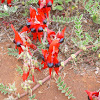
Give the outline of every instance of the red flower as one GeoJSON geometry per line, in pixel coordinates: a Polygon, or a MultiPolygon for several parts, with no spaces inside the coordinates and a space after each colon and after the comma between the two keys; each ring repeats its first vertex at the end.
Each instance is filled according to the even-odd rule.
{"type": "Polygon", "coordinates": [[[15,34],[15,38],[13,42],[16,44],[15,50],[16,49],[18,48],[19,54],[22,52],[23,52],[23,50],[21,46],[23,43],[23,42],[19,34],[15,29],[13,25],[11,23],[11,28],[12,28],[15,34]]]}
{"type": "Polygon", "coordinates": [[[49,17],[49,13],[51,9],[53,2],[53,0],[45,0],[47,1],[43,0],[39,0],[38,4],[39,4],[41,10],[45,13],[47,18],[49,17]]]}
{"type": "Polygon", "coordinates": [[[42,55],[43,53],[42,60],[42,64],[44,64],[44,65],[43,69],[48,67],[49,69],[49,73],[51,77],[52,68],[53,70],[53,67],[55,71],[57,75],[58,75],[60,63],[57,58],[58,56],[59,48],[60,42],[59,44],[59,39],[55,39],[57,40],[53,40],[50,45],[49,48],[48,52],[47,50],[42,50],[42,55]]]}
{"type": "Polygon", "coordinates": [[[93,100],[93,96],[99,97],[97,96],[99,96],[99,92],[91,92],[87,90],[85,90],[88,95],[90,100],[93,100]]]}
{"type": "Polygon", "coordinates": [[[25,27],[22,28],[22,32],[21,33],[25,32],[29,33],[30,31],[33,35],[33,40],[35,40],[36,42],[37,38],[38,36],[38,38],[41,43],[41,39],[43,34],[43,30],[46,26],[47,28],[46,23],[47,23],[44,13],[41,9],[38,8],[37,11],[38,9],[38,13],[36,13],[36,11],[32,8],[30,6],[30,18],[26,20],[28,20],[28,21],[25,27]]]}

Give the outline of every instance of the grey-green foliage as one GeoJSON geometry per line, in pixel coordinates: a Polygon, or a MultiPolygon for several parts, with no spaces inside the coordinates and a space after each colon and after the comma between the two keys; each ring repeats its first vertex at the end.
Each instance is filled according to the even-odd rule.
{"type": "Polygon", "coordinates": [[[10,16],[11,13],[15,13],[17,11],[18,7],[17,6],[11,7],[8,6],[3,4],[3,5],[0,6],[0,18],[8,16],[10,16]]]}
{"type": "Polygon", "coordinates": [[[88,11],[92,18],[95,23],[100,24],[100,13],[99,15],[100,11],[100,1],[98,0],[87,0],[89,1],[83,0],[83,4],[84,8],[88,11]]]}
{"type": "Polygon", "coordinates": [[[100,30],[99,28],[98,33],[99,37],[98,37],[94,43],[93,42],[94,47],[91,48],[95,51],[99,48],[97,47],[100,47],[100,30]]]}
{"type": "Polygon", "coordinates": [[[23,74],[23,71],[21,67],[19,66],[17,66],[16,71],[19,72],[19,73],[22,77],[23,74]]]}
{"type": "Polygon", "coordinates": [[[18,55],[18,50],[13,48],[8,48],[8,55],[9,55],[17,57],[18,55]]]}
{"type": "Polygon", "coordinates": [[[28,5],[33,3],[36,4],[38,3],[38,0],[29,0],[25,3],[27,4],[28,4],[28,5]]]}
{"type": "Polygon", "coordinates": [[[56,82],[58,87],[58,90],[61,90],[61,93],[65,93],[65,96],[67,96],[69,100],[70,99],[75,99],[75,98],[71,92],[72,91],[68,89],[71,87],[66,87],[66,83],[65,85],[64,81],[61,80],[61,78],[60,76],[56,82]]]}
{"type": "Polygon", "coordinates": [[[63,3],[67,3],[66,4],[72,1],[73,0],[54,0],[54,3],[52,8],[53,10],[57,10],[62,11],[64,9],[63,4],[63,3]],[[58,4],[59,4],[59,5],[58,6],[58,4]]]}
{"type": "MultiPolygon", "coordinates": [[[[94,40],[89,34],[88,32],[83,32],[82,25],[81,24],[82,22],[81,21],[83,17],[83,15],[80,15],[79,18],[78,16],[74,22],[75,23],[74,28],[76,29],[74,29],[76,36],[75,37],[71,37],[73,38],[71,39],[75,45],[81,49],[86,50],[86,46],[90,44],[89,43],[93,44],[94,45],[93,50],[97,50],[97,49],[100,45],[100,35],[99,38],[98,37],[96,41],[94,41],[94,40]]],[[[100,32],[99,34],[100,30],[98,30],[98,34],[99,32],[98,36],[100,34],[100,32]]]]}
{"type": "Polygon", "coordinates": [[[76,37],[72,37],[72,39],[71,39],[77,47],[79,47],[80,49],[85,49],[85,46],[88,45],[89,42],[93,42],[93,40],[92,37],[88,33],[83,33],[82,25],[81,24],[82,23],[81,20],[83,18],[83,15],[81,15],[75,19],[74,23],[75,23],[74,27],[75,28],[74,31],[76,33],[76,37]],[[84,37],[84,35],[86,36],[84,37]],[[85,34],[83,35],[83,34],[85,34]],[[84,38],[86,38],[84,39],[84,38]]]}
{"type": "Polygon", "coordinates": [[[73,22],[76,18],[76,16],[74,16],[69,18],[61,16],[62,17],[58,16],[56,17],[54,14],[53,17],[51,20],[51,21],[61,23],[63,24],[73,22]]]}
{"type": "Polygon", "coordinates": [[[5,96],[8,92],[9,95],[11,93],[7,90],[8,88],[8,87],[2,83],[0,83],[0,92],[4,94],[5,96]]]}

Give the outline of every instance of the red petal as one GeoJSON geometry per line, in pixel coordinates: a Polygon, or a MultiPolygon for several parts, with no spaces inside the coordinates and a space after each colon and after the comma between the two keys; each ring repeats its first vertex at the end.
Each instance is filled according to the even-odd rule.
{"type": "Polygon", "coordinates": [[[36,43],[37,37],[37,33],[32,33],[33,35],[33,41],[34,39],[36,43]]]}
{"type": "Polygon", "coordinates": [[[55,64],[59,62],[57,58],[57,57],[56,53],[54,56],[53,63],[55,64]]]}
{"type": "Polygon", "coordinates": [[[47,64],[48,63],[44,62],[44,67],[41,69],[45,69],[48,68],[47,64]]]}
{"type": "Polygon", "coordinates": [[[29,70],[27,73],[23,72],[23,76],[22,77],[24,82],[28,77],[29,75],[29,70]]]}
{"type": "Polygon", "coordinates": [[[15,49],[17,49],[17,45],[16,44],[15,49]]]}
{"type": "Polygon", "coordinates": [[[92,92],[92,95],[94,95],[98,97],[99,96],[99,92],[92,92]]]}
{"type": "Polygon", "coordinates": [[[4,3],[5,0],[1,0],[1,3],[4,3]]]}
{"type": "Polygon", "coordinates": [[[47,58],[47,63],[53,63],[53,58],[52,53],[50,53],[47,58]]]}
{"type": "Polygon", "coordinates": [[[30,8],[30,16],[31,18],[35,18],[36,14],[35,8],[34,10],[31,6],[30,8]]]}
{"type": "Polygon", "coordinates": [[[24,51],[23,50],[21,47],[18,47],[19,54],[24,51]]]}
{"type": "Polygon", "coordinates": [[[49,68],[49,73],[51,78],[51,76],[52,68],[49,68]]]}
{"type": "Polygon", "coordinates": [[[57,75],[58,75],[59,69],[59,67],[54,67],[54,69],[57,75]]]}
{"type": "Polygon", "coordinates": [[[25,25],[22,29],[22,32],[21,33],[28,31],[28,27],[26,26],[25,25]]]}
{"type": "Polygon", "coordinates": [[[34,77],[34,75],[32,75],[32,79],[34,83],[35,82],[34,77]]]}
{"type": "Polygon", "coordinates": [[[41,40],[43,32],[39,33],[41,32],[38,33],[38,38],[41,44],[41,40]]]}
{"type": "Polygon", "coordinates": [[[33,44],[30,44],[30,48],[34,49],[34,50],[38,48],[33,44]]]}
{"type": "Polygon", "coordinates": [[[22,45],[23,42],[19,34],[15,29],[13,25],[11,23],[11,28],[12,28],[15,34],[15,40],[16,42],[20,42],[22,45]]]}
{"type": "Polygon", "coordinates": [[[11,7],[11,0],[7,0],[7,4],[11,7]]]}
{"type": "Polygon", "coordinates": [[[41,72],[42,71],[38,68],[36,67],[34,68],[41,72]]]}

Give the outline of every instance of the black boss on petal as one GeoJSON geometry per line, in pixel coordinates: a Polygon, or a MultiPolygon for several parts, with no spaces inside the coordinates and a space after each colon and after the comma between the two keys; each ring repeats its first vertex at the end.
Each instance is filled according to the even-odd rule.
{"type": "Polygon", "coordinates": [[[49,48],[49,46],[51,45],[47,44],[47,48],[49,48]]]}
{"type": "Polygon", "coordinates": [[[47,22],[47,20],[43,20],[43,24],[46,24],[47,22]]]}
{"type": "Polygon", "coordinates": [[[89,96],[88,95],[88,100],[90,100],[89,96]]]}
{"type": "Polygon", "coordinates": [[[35,33],[36,31],[35,27],[34,29],[33,27],[31,30],[32,33],[35,33]]]}
{"type": "Polygon", "coordinates": [[[15,39],[14,38],[13,43],[16,43],[15,39]]]}
{"type": "Polygon", "coordinates": [[[38,32],[43,32],[43,28],[41,27],[39,27],[38,30],[38,32]]]}
{"type": "Polygon", "coordinates": [[[59,42],[59,43],[63,43],[64,42],[64,38],[61,38],[59,42]]]}
{"type": "Polygon", "coordinates": [[[47,5],[47,7],[51,7],[52,6],[52,2],[50,0],[47,5]]]}
{"type": "Polygon", "coordinates": [[[40,5],[38,0],[38,2],[39,7],[40,5]]]}
{"type": "Polygon", "coordinates": [[[54,66],[53,63],[47,63],[47,65],[50,69],[51,68],[54,66]]]}
{"type": "Polygon", "coordinates": [[[45,60],[43,54],[41,57],[44,62],[45,60]]]}
{"type": "Polygon", "coordinates": [[[18,46],[16,47],[21,47],[21,43],[19,42],[18,41],[16,45],[18,46]]]}
{"type": "Polygon", "coordinates": [[[32,25],[31,24],[30,22],[27,22],[26,25],[28,28],[32,25]]]}
{"type": "Polygon", "coordinates": [[[61,66],[61,63],[59,61],[56,65],[55,63],[55,67],[57,67],[61,66]]]}

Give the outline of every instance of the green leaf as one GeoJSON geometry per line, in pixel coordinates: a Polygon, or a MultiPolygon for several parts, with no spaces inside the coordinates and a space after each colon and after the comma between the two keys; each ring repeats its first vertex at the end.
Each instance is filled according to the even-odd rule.
{"type": "Polygon", "coordinates": [[[96,47],[92,47],[93,52],[94,51],[97,51],[98,47],[94,46],[96,47]]]}
{"type": "Polygon", "coordinates": [[[54,8],[54,10],[58,10],[62,11],[64,8],[62,6],[58,5],[54,8]]]}
{"type": "Polygon", "coordinates": [[[83,18],[83,14],[82,13],[79,17],[79,21],[80,20],[83,18]]]}
{"type": "Polygon", "coordinates": [[[8,50],[8,55],[14,56],[17,57],[18,55],[18,49],[11,48],[7,48],[8,50]]]}
{"type": "Polygon", "coordinates": [[[2,94],[3,92],[5,96],[7,93],[10,94],[10,92],[6,90],[9,88],[7,86],[2,84],[1,82],[0,85],[0,90],[2,94]]]}
{"type": "Polygon", "coordinates": [[[62,89],[61,93],[65,93],[67,91],[63,90],[62,89]]]}
{"type": "Polygon", "coordinates": [[[62,86],[64,82],[63,80],[62,82],[58,84],[58,86],[62,86]]]}
{"type": "Polygon", "coordinates": [[[62,90],[64,88],[61,86],[59,86],[58,90],[62,90]]]}
{"type": "Polygon", "coordinates": [[[100,34],[100,29],[98,29],[98,33],[100,34]]]}
{"type": "Polygon", "coordinates": [[[65,2],[66,4],[72,1],[73,0],[65,0],[65,2]]]}
{"type": "Polygon", "coordinates": [[[70,87],[68,87],[64,90],[67,92],[68,91],[70,87]]]}
{"type": "Polygon", "coordinates": [[[63,90],[66,86],[66,85],[65,83],[62,87],[63,87],[63,90]]]}
{"type": "Polygon", "coordinates": [[[71,90],[70,90],[64,94],[66,95],[64,96],[68,96],[71,92],[71,90]]]}
{"type": "Polygon", "coordinates": [[[57,81],[56,82],[56,83],[60,83],[61,81],[61,77],[59,77],[57,81]]]}
{"type": "Polygon", "coordinates": [[[19,72],[19,73],[22,77],[23,74],[23,71],[21,67],[17,65],[16,71],[19,72]]]}

